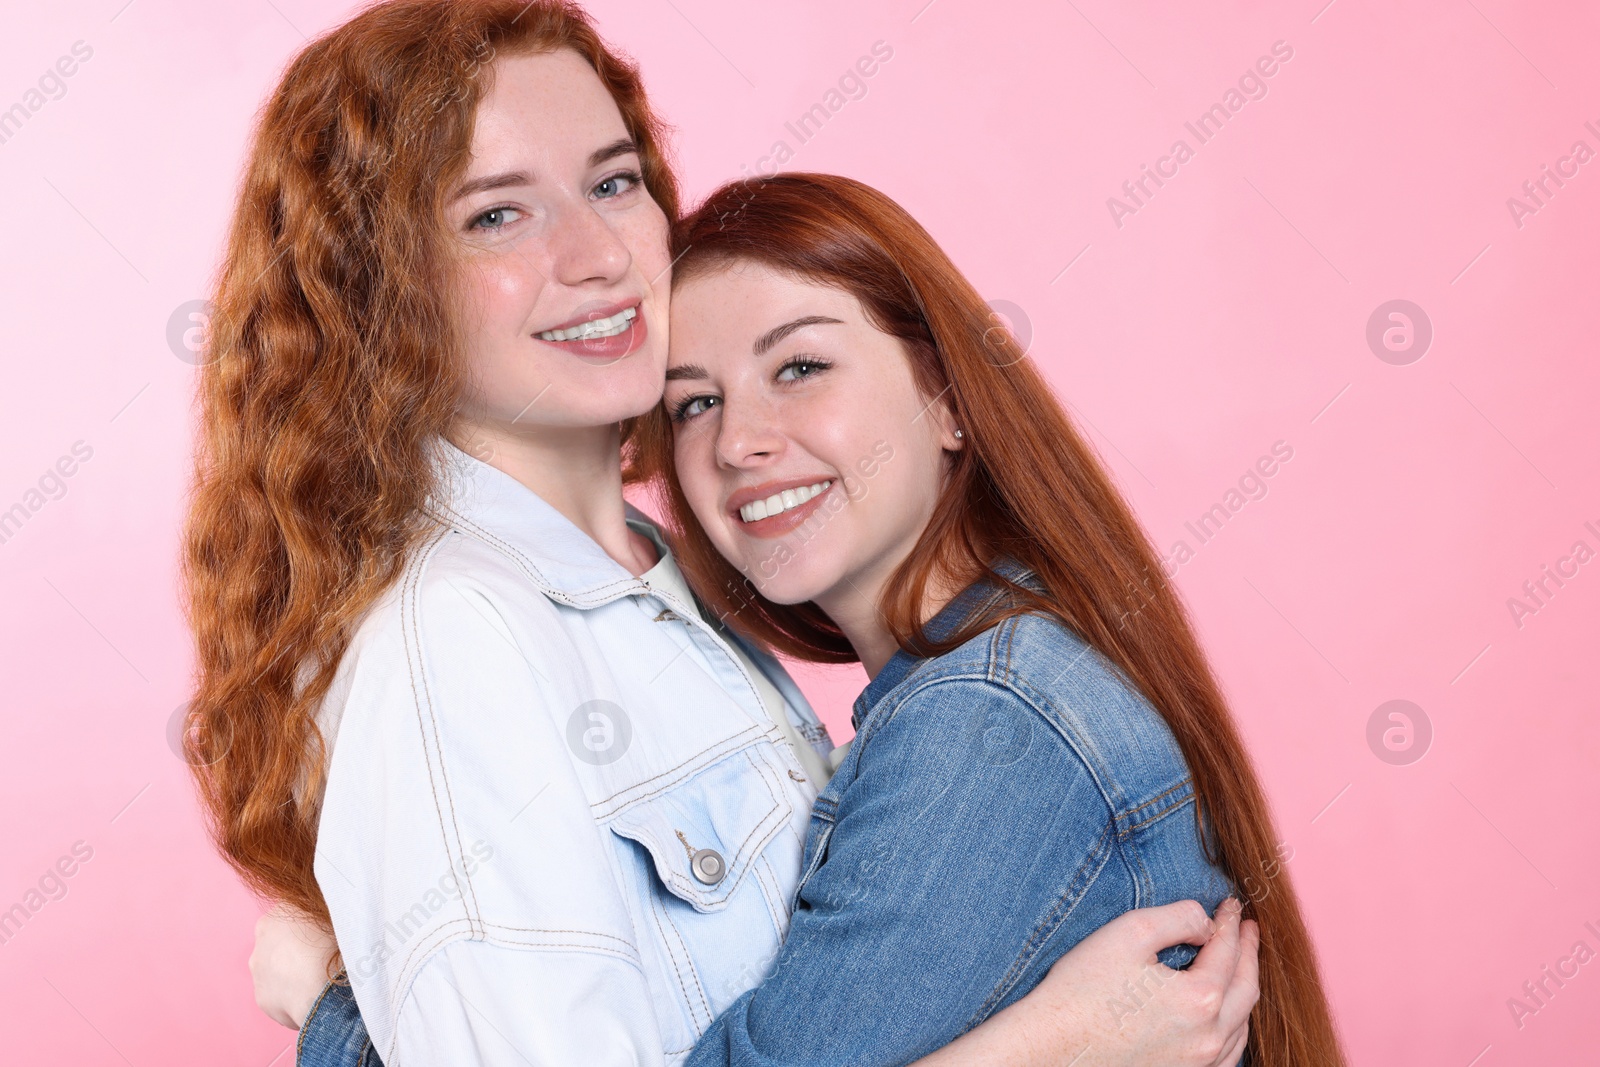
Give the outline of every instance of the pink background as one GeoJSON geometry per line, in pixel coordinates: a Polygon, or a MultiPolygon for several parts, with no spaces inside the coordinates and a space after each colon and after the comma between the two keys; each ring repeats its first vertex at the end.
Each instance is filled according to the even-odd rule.
{"type": "MultiPolygon", "coordinates": [[[[1506,602],[1580,540],[1600,551],[1600,475],[1596,474],[1595,245],[1600,236],[1600,160],[1588,163],[1519,227],[1506,201],[1600,126],[1599,9],[1580,3],[1326,1],[1173,5],[884,0],[751,6],[744,0],[595,0],[603,30],[642,61],[656,103],[675,125],[685,180],[695,198],[788,141],[792,167],[844,172],[887,190],[922,220],[987,296],[1022,309],[1018,326],[1163,550],[1183,538],[1195,552],[1176,575],[1263,772],[1354,1062],[1362,1065],[1593,1063],[1600,962],[1590,962],[1519,1028],[1506,1002],[1581,940],[1600,951],[1600,876],[1595,647],[1600,628],[1600,563],[1590,562],[1519,626],[1506,602]],[[1435,329],[1431,349],[1407,366],[1380,361],[1364,339],[1369,315],[1393,298],[1420,304],[1435,329]],[[1431,749],[1409,766],[1382,762],[1366,741],[1369,716],[1389,699],[1412,700],[1432,723],[1431,749]],[[1208,144],[1184,129],[1281,39],[1294,53],[1208,144]],[[1187,528],[1281,439],[1294,454],[1203,548],[1187,528]],[[881,39],[894,55],[804,146],[786,129],[881,39]],[[1118,227],[1106,202],[1182,137],[1195,156],[1118,227]]],[[[0,909],[19,901],[80,840],[94,853],[0,950],[0,1028],[8,1062],[286,1064],[292,1036],[255,1012],[244,965],[257,906],[210,849],[166,727],[186,696],[192,660],[175,593],[176,540],[187,480],[194,372],[166,342],[168,316],[207,290],[254,113],[292,52],[351,8],[317,0],[102,0],[16,6],[0,39],[0,108],[11,106],[80,39],[94,52],[0,149],[7,366],[0,406],[0,510],[18,502],[78,440],[94,453],[0,550],[0,632],[7,744],[0,751],[0,909]]],[[[803,679],[842,738],[858,673],[807,671],[803,679]]]]}

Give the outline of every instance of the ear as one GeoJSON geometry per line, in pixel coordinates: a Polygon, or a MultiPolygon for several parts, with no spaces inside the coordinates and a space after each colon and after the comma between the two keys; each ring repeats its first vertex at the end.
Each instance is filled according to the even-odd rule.
{"type": "Polygon", "coordinates": [[[941,449],[952,452],[959,451],[965,447],[968,435],[964,428],[960,426],[949,404],[942,399],[929,408],[929,415],[936,417],[941,449]]]}

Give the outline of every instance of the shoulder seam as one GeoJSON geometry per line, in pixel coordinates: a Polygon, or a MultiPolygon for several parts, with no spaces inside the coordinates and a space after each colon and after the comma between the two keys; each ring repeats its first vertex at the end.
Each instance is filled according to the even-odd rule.
{"type": "Polygon", "coordinates": [[[460,829],[444,763],[444,752],[427,677],[427,668],[418,620],[419,611],[418,596],[421,576],[428,562],[447,534],[443,531],[429,540],[408,567],[406,577],[407,587],[401,599],[402,629],[419,728],[421,732],[425,757],[429,749],[429,725],[432,729],[432,748],[445,788],[445,803],[449,807],[451,827],[455,835],[453,841],[444,824],[444,808],[440,803],[438,789],[433,773],[433,759],[425,759],[442,837],[453,872],[459,865],[466,880],[467,892],[462,898],[464,906],[469,895],[472,903],[467,909],[469,923],[474,924],[474,932],[481,935],[475,924],[482,916],[471,874],[466,874],[460,829]],[[426,703],[427,722],[422,717],[426,703]]]}

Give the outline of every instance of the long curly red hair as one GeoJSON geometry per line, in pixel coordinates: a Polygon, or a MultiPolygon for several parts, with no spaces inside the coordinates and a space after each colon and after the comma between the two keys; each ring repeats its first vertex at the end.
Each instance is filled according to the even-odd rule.
{"type": "Polygon", "coordinates": [[[252,888],[328,924],[312,865],[326,749],[314,717],[359,617],[397,576],[408,551],[428,527],[424,506],[436,486],[429,446],[450,428],[464,381],[455,311],[455,254],[442,216],[446,194],[466,172],[477,104],[490,85],[496,56],[571,48],[589,62],[611,94],[641,152],[644,184],[671,220],[679,213],[676,181],[664,151],[664,127],[651,111],[636,66],[606,46],[581,7],[559,0],[400,0],[375,5],[308,45],[291,63],[260,117],[214,293],[209,349],[200,384],[200,432],[184,559],[188,614],[197,645],[198,675],[185,742],[217,846],[252,888]]]}

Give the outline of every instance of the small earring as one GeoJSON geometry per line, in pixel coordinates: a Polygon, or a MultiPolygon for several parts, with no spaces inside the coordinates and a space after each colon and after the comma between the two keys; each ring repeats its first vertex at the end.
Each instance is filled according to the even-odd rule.
{"type": "Polygon", "coordinates": [[[964,439],[964,434],[961,429],[956,429],[954,432],[954,436],[958,439],[964,439]]]}

